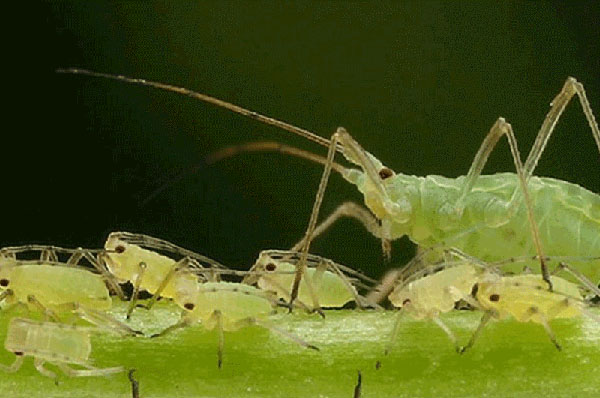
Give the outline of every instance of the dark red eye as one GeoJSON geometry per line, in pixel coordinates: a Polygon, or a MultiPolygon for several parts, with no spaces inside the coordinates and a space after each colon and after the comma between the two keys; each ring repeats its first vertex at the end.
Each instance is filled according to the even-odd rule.
{"type": "Polygon", "coordinates": [[[266,265],[265,268],[267,271],[271,272],[276,270],[276,265],[272,263],[270,263],[266,265]]]}
{"type": "Polygon", "coordinates": [[[404,306],[405,306],[411,303],[411,300],[409,299],[405,299],[402,304],[404,306]]]}
{"type": "Polygon", "coordinates": [[[190,311],[194,309],[195,307],[196,306],[192,303],[186,303],[185,302],[184,307],[186,310],[190,310],[190,311]]]}
{"type": "Polygon", "coordinates": [[[18,356],[22,356],[25,354],[22,352],[14,352],[13,351],[14,355],[18,356]]]}
{"type": "Polygon", "coordinates": [[[394,175],[394,173],[391,169],[384,167],[378,173],[381,179],[384,180],[394,175]]]}
{"type": "Polygon", "coordinates": [[[5,287],[9,285],[10,281],[7,279],[0,279],[0,286],[5,287]]]}
{"type": "Polygon", "coordinates": [[[493,294],[489,296],[489,300],[494,302],[498,302],[500,300],[500,296],[497,294],[493,294]]]}
{"type": "Polygon", "coordinates": [[[116,247],[115,248],[115,252],[120,254],[124,252],[125,251],[125,247],[121,245],[120,245],[116,247]]]}

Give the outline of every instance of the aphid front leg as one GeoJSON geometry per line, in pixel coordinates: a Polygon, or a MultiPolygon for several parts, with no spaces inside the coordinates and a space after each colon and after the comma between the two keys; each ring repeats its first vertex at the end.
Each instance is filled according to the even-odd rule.
{"type": "Polygon", "coordinates": [[[35,357],[37,358],[34,358],[34,366],[39,373],[47,377],[51,378],[55,380],[55,384],[58,384],[58,380],[57,375],[53,372],[49,370],[44,367],[45,362],[43,359],[39,358],[35,357]]]}
{"type": "Polygon", "coordinates": [[[482,331],[489,321],[494,314],[490,311],[485,311],[483,315],[477,328],[466,345],[460,348],[459,353],[462,354],[471,348],[479,337],[482,331]]]}
{"type": "Polygon", "coordinates": [[[9,373],[14,373],[18,371],[22,365],[24,361],[24,357],[22,353],[18,352],[14,352],[15,355],[15,359],[13,363],[9,366],[2,364],[0,364],[0,370],[2,370],[9,373]]]}
{"type": "Polygon", "coordinates": [[[150,310],[162,293],[172,279],[176,272],[180,271],[185,272],[185,270],[189,265],[190,260],[189,257],[185,257],[173,264],[173,265],[169,271],[161,282],[158,288],[154,293],[152,297],[145,306],[146,309],[150,310]]]}
{"type": "Polygon", "coordinates": [[[126,315],[126,319],[130,319],[132,313],[134,309],[137,302],[139,292],[142,281],[143,276],[146,270],[146,265],[143,261],[138,264],[138,272],[134,283],[134,287],[126,315]]]}

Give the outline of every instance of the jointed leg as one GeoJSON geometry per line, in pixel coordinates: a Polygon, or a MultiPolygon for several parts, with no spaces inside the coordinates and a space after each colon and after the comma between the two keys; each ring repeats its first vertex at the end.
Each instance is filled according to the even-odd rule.
{"type": "Polygon", "coordinates": [[[527,321],[536,314],[540,323],[541,323],[550,339],[556,348],[561,352],[562,348],[558,343],[556,339],[555,335],[550,326],[545,316],[539,311],[537,307],[531,307],[528,311],[528,317],[524,318],[524,321],[527,321]]]}
{"type": "Polygon", "coordinates": [[[54,379],[56,384],[58,383],[57,376],[55,373],[45,368],[44,365],[45,361],[39,358],[34,358],[34,366],[38,372],[45,376],[49,377],[53,379],[54,379]]]}
{"type": "Polygon", "coordinates": [[[221,369],[223,360],[224,342],[223,319],[222,314],[220,310],[215,310],[211,316],[215,321],[216,328],[218,335],[218,348],[217,352],[218,362],[218,368],[221,369]]]}
{"type": "Polygon", "coordinates": [[[47,249],[42,249],[40,255],[40,260],[43,261],[53,261],[55,262],[59,260],[55,251],[49,248],[45,248],[47,249]]]}
{"type": "Polygon", "coordinates": [[[130,302],[126,316],[127,319],[130,319],[132,313],[135,307],[137,301],[142,279],[146,269],[146,264],[143,262],[139,262],[139,271],[135,280],[133,292],[131,297],[130,302]]]}
{"type": "Polygon", "coordinates": [[[124,335],[134,336],[142,334],[142,332],[133,329],[124,323],[115,319],[111,316],[103,312],[88,308],[85,308],[76,303],[72,303],[72,311],[79,317],[107,331],[124,335]]]}
{"type": "Polygon", "coordinates": [[[454,334],[450,329],[439,317],[436,316],[431,319],[446,333],[446,334],[455,346],[455,350],[460,353],[461,349],[458,345],[457,340],[454,334]]]}
{"type": "Polygon", "coordinates": [[[184,267],[189,267],[189,257],[185,257],[173,265],[167,274],[161,282],[157,290],[153,294],[152,298],[148,302],[145,307],[149,310],[153,306],[175,274],[184,267]]]}
{"type": "MultiPolygon", "coordinates": [[[[340,128],[332,136],[328,151],[327,160],[316,196],[308,226],[303,240],[304,242],[301,252],[301,257],[298,265],[290,297],[290,306],[298,295],[299,286],[306,267],[306,262],[313,234],[315,230],[320,208],[328,181],[337,145],[339,134],[346,132],[340,128]]],[[[309,293],[313,301],[313,307],[321,314],[319,303],[310,281],[307,281],[306,285],[309,293]]]]}
{"type": "Polygon", "coordinates": [[[28,302],[38,308],[44,315],[45,319],[50,319],[55,322],[60,322],[60,320],[56,314],[55,313],[55,312],[49,309],[45,306],[38,300],[36,299],[34,295],[29,295],[27,298],[28,302]]]}
{"type": "Polygon", "coordinates": [[[580,272],[570,266],[566,263],[561,261],[556,269],[553,273],[554,274],[559,271],[563,270],[569,273],[574,277],[584,286],[591,292],[596,295],[600,297],[600,288],[593,283],[586,277],[580,272]]]}
{"type": "Polygon", "coordinates": [[[459,350],[460,355],[461,354],[465,352],[472,347],[481,334],[481,332],[485,326],[491,318],[493,314],[492,312],[488,311],[484,312],[484,313],[476,330],[473,334],[468,343],[459,350]]]}
{"type": "MultiPolygon", "coordinates": [[[[475,158],[467,175],[456,205],[458,213],[462,213],[466,196],[470,193],[486,162],[491,152],[501,137],[506,135],[519,179],[520,187],[522,192],[526,207],[534,244],[540,261],[543,279],[547,282],[551,291],[552,285],[549,276],[547,266],[545,262],[537,224],[535,220],[532,203],[527,186],[527,176],[521,161],[516,139],[513,132],[511,125],[505,122],[504,118],[499,118],[493,126],[483,142],[475,158]]],[[[514,212],[520,202],[513,196],[507,208],[514,212]]]]}
{"type": "Polygon", "coordinates": [[[123,372],[125,369],[121,366],[117,367],[103,368],[96,368],[91,366],[87,366],[86,365],[87,369],[75,369],[66,364],[62,363],[56,363],[56,366],[64,373],[68,376],[73,377],[80,377],[101,376],[105,376],[111,374],[123,372]]]}
{"type": "Polygon", "coordinates": [[[388,343],[385,348],[384,353],[387,356],[391,351],[397,339],[397,338],[399,331],[401,321],[404,310],[400,309],[397,314],[393,329],[392,330],[388,343]]]}
{"type": "Polygon", "coordinates": [[[15,354],[15,359],[13,363],[9,366],[1,364],[0,365],[0,370],[2,370],[9,373],[13,373],[18,371],[22,365],[24,361],[24,356],[21,354],[15,354]]]}
{"type": "Polygon", "coordinates": [[[321,350],[319,348],[305,341],[299,337],[295,335],[273,325],[269,322],[264,320],[260,320],[256,318],[247,318],[242,320],[237,323],[238,326],[249,325],[253,325],[255,324],[271,331],[289,339],[295,342],[303,347],[319,351],[321,350]]]}
{"type": "Polygon", "coordinates": [[[105,281],[109,284],[109,286],[112,290],[121,300],[125,300],[125,296],[120,286],[115,279],[115,277],[107,270],[106,266],[102,266],[101,264],[105,264],[105,261],[103,261],[103,256],[100,252],[95,258],[89,251],[83,250],[82,253],[84,258],[86,258],[94,268],[100,272],[103,276],[105,281]]]}

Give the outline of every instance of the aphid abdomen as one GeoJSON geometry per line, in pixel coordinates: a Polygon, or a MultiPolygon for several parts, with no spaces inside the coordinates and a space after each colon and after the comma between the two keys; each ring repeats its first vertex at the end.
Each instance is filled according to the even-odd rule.
{"type": "Polygon", "coordinates": [[[71,304],[75,303],[99,310],[107,310],[111,308],[111,303],[110,295],[102,276],[81,268],[42,264],[25,264],[16,266],[12,270],[11,288],[20,302],[27,303],[30,295],[34,296],[42,305],[53,308],[66,304],[71,304]]]}
{"type": "Polygon", "coordinates": [[[38,322],[26,319],[18,318],[13,318],[9,325],[5,342],[5,347],[9,352],[21,353],[43,359],[49,361],[57,361],[85,365],[91,351],[91,345],[89,336],[86,332],[69,325],[49,322],[38,322]]]}

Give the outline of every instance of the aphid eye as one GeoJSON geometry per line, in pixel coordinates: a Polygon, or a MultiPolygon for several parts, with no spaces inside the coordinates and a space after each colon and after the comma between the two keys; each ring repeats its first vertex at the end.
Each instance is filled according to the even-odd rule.
{"type": "Polygon", "coordinates": [[[184,307],[186,310],[190,310],[190,311],[194,309],[195,307],[196,306],[192,303],[186,303],[185,302],[184,307]]]}
{"type": "Polygon", "coordinates": [[[276,270],[276,265],[272,263],[270,263],[265,266],[266,271],[267,271],[271,272],[276,270]]]}
{"type": "Polygon", "coordinates": [[[390,169],[386,167],[384,167],[378,173],[381,179],[384,180],[394,175],[394,172],[390,169]]]}
{"type": "Polygon", "coordinates": [[[116,247],[115,248],[115,252],[120,254],[124,252],[125,251],[125,247],[121,245],[120,245],[116,247]]]}
{"type": "Polygon", "coordinates": [[[13,351],[14,355],[19,356],[23,356],[24,354],[25,353],[21,352],[16,351],[18,352],[14,352],[13,351]]]}
{"type": "Polygon", "coordinates": [[[4,287],[8,286],[10,282],[9,280],[4,278],[5,279],[0,279],[0,286],[4,287]]]}
{"type": "Polygon", "coordinates": [[[405,306],[411,303],[411,300],[409,299],[405,299],[402,304],[404,306],[405,306]]]}
{"type": "Polygon", "coordinates": [[[500,296],[497,294],[493,294],[489,296],[489,300],[495,302],[499,301],[500,300],[500,296]]]}

